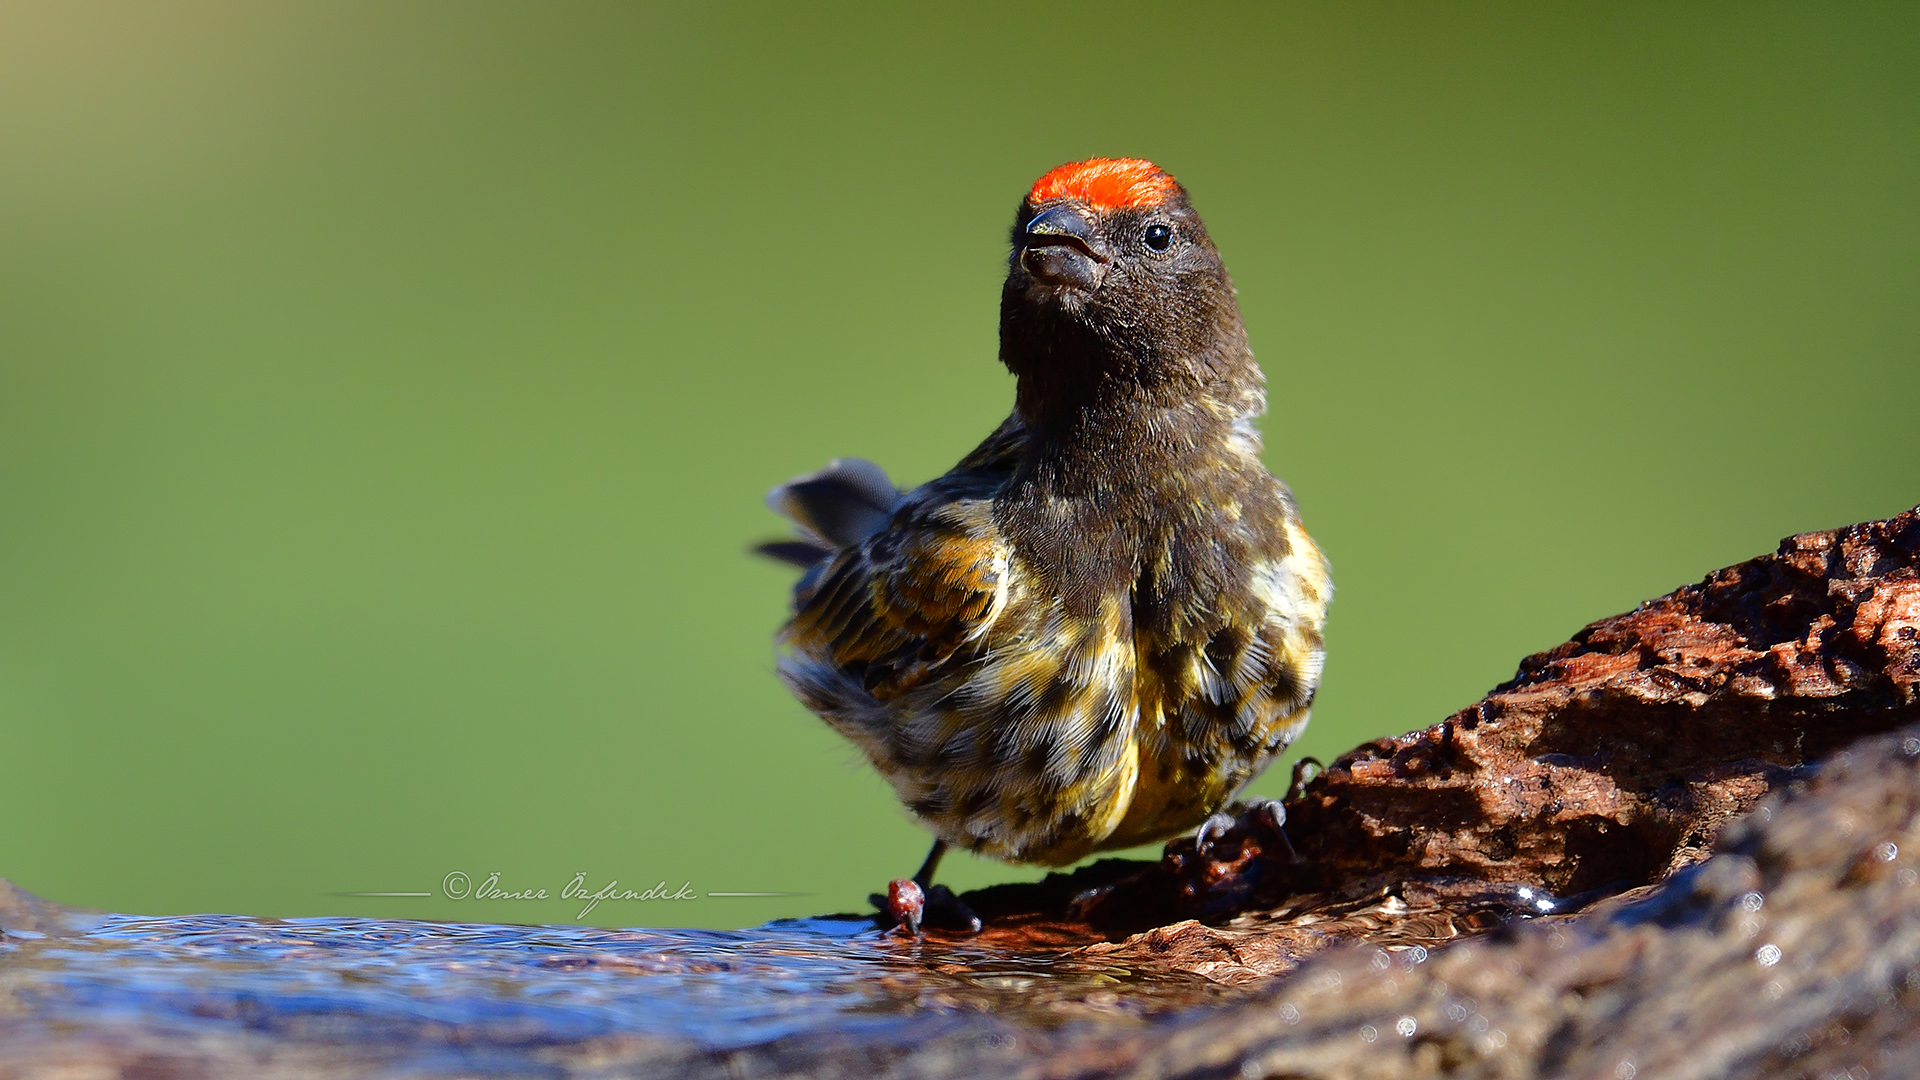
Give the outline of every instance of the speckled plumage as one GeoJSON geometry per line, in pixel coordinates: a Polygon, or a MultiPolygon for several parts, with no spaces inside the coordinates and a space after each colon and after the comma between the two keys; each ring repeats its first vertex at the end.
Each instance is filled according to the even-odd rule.
{"type": "Polygon", "coordinates": [[[1320,678],[1330,574],[1286,487],[1266,471],[1252,420],[1265,408],[1264,382],[1245,340],[1229,278],[1182,188],[1148,163],[1124,160],[1073,164],[1048,174],[1020,208],[1002,304],[1002,359],[1019,378],[1014,414],[946,475],[901,495],[868,463],[842,462],[776,490],[771,501],[800,524],[803,538],[771,553],[808,567],[797,588],[779,673],[800,700],[863,750],[917,818],[945,842],[1008,861],[1062,866],[1095,851],[1156,841],[1195,827],[1226,803],[1303,729],[1320,678]]]}

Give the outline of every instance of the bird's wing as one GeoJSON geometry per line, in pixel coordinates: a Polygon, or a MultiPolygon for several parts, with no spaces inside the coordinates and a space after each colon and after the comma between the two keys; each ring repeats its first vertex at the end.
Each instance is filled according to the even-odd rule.
{"type": "Polygon", "coordinates": [[[993,519],[993,498],[1005,485],[1026,446],[1027,435],[1017,418],[1011,417],[951,471],[899,500],[886,526],[844,549],[796,589],[793,618],[781,636],[794,650],[857,677],[875,699],[884,702],[921,683],[948,663],[963,646],[981,641],[1004,606],[1012,572],[1012,546],[993,519]]]}
{"type": "Polygon", "coordinates": [[[993,522],[989,500],[959,499],[950,501],[916,500],[901,511],[889,528],[840,553],[812,586],[796,597],[796,611],[783,637],[790,646],[858,676],[875,699],[885,701],[914,687],[945,665],[962,646],[984,636],[1004,602],[1009,578],[1010,545],[993,522]]]}

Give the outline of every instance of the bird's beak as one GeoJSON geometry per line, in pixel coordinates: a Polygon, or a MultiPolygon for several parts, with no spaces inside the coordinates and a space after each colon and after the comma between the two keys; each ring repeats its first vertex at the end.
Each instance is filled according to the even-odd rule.
{"type": "Polygon", "coordinates": [[[1046,208],[1035,215],[1026,226],[1019,257],[1021,266],[1034,278],[1048,285],[1092,291],[1099,286],[1110,260],[1098,242],[1095,223],[1083,209],[1069,203],[1046,208]]]}

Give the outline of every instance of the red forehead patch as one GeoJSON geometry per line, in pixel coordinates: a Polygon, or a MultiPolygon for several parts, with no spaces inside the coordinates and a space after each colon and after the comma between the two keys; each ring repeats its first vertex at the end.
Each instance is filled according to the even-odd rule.
{"type": "Polygon", "coordinates": [[[1029,202],[1035,205],[1058,198],[1076,198],[1101,211],[1157,205],[1179,190],[1177,182],[1151,162],[1141,159],[1115,159],[1095,158],[1059,166],[1036,181],[1028,196],[1029,202]]]}

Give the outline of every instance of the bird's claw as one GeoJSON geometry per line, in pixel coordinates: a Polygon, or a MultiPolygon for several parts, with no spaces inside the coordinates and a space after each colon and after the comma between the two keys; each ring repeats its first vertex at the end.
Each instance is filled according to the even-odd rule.
{"type": "Polygon", "coordinates": [[[1194,844],[1196,852],[1204,857],[1211,855],[1214,843],[1237,823],[1235,817],[1226,811],[1215,813],[1199,826],[1194,835],[1194,844]]]}
{"type": "Polygon", "coordinates": [[[1284,802],[1278,799],[1263,798],[1249,801],[1246,805],[1246,815],[1261,824],[1278,833],[1284,834],[1284,829],[1287,819],[1287,815],[1284,802]]]}
{"type": "Polygon", "coordinates": [[[1293,862],[1301,861],[1285,830],[1287,818],[1285,805],[1280,799],[1258,798],[1236,805],[1237,814],[1226,811],[1216,812],[1199,827],[1194,836],[1195,851],[1203,857],[1211,857],[1215,843],[1236,825],[1264,828],[1280,838],[1293,862]]]}
{"type": "Polygon", "coordinates": [[[1298,863],[1302,860],[1286,831],[1287,815],[1284,802],[1277,799],[1262,799],[1254,801],[1250,808],[1250,814],[1263,824],[1281,840],[1287,851],[1291,862],[1298,863]]]}

